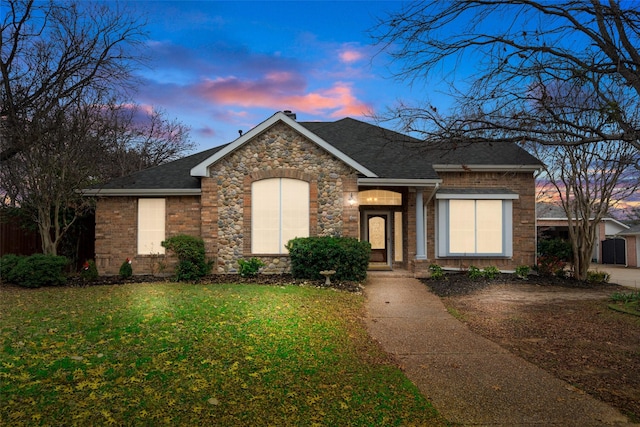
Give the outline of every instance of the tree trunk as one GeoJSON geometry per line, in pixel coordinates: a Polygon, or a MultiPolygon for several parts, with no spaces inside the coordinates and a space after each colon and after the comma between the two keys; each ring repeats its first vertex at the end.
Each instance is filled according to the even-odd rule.
{"type": "Polygon", "coordinates": [[[51,237],[51,220],[49,215],[41,215],[37,222],[39,231],[41,237],[43,254],[48,255],[57,255],[57,241],[54,241],[51,237]]]}

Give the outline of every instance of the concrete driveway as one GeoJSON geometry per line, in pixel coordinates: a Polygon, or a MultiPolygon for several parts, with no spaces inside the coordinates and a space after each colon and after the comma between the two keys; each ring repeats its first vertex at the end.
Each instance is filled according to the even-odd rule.
{"type": "Polygon", "coordinates": [[[640,268],[627,267],[614,265],[602,264],[592,264],[590,270],[604,271],[610,274],[610,283],[614,283],[640,291],[640,268]]]}

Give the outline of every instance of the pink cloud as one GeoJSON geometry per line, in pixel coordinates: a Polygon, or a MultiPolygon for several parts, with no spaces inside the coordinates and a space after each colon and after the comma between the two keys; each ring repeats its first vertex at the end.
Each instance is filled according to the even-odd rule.
{"type": "Polygon", "coordinates": [[[352,63],[357,61],[363,58],[364,57],[363,53],[360,52],[356,50],[351,49],[347,49],[339,53],[339,57],[342,62],[348,63],[352,63]]]}
{"type": "Polygon", "coordinates": [[[190,91],[195,95],[205,99],[212,103],[247,108],[289,109],[314,115],[328,115],[332,117],[342,117],[346,115],[364,116],[372,107],[357,98],[350,84],[337,82],[328,88],[305,93],[306,89],[306,84],[301,77],[295,74],[286,72],[268,73],[263,79],[242,80],[236,77],[219,78],[205,81],[193,87],[190,91]]]}

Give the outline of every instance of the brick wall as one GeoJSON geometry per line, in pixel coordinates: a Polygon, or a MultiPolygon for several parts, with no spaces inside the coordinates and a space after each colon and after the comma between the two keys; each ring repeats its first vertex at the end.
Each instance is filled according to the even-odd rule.
{"type": "MultiPolygon", "coordinates": [[[[507,259],[503,258],[485,259],[457,258],[435,258],[436,248],[435,236],[436,222],[435,212],[436,202],[435,198],[430,201],[427,206],[427,262],[413,263],[412,268],[417,274],[424,275],[429,264],[436,263],[443,267],[467,269],[471,264],[481,268],[488,266],[495,266],[502,270],[513,270],[520,265],[532,266],[535,262],[536,247],[535,206],[535,182],[531,172],[464,172],[438,172],[443,181],[440,187],[451,188],[502,188],[519,194],[519,198],[513,201],[513,256],[507,259]]],[[[410,253],[415,259],[415,242],[412,246],[410,241],[410,253]]],[[[409,202],[415,206],[415,193],[410,194],[409,202]]],[[[415,214],[413,214],[414,226],[409,228],[415,231],[415,214]]],[[[409,205],[409,215],[415,209],[409,205]]]]}
{"type": "MultiPolygon", "coordinates": [[[[115,275],[119,273],[120,266],[127,258],[131,258],[134,274],[159,274],[162,265],[166,266],[164,272],[170,274],[176,262],[175,256],[137,255],[137,245],[138,197],[104,197],[98,199],[96,209],[96,265],[100,274],[107,275],[115,275]]],[[[182,234],[200,236],[200,198],[196,196],[165,197],[166,223],[166,237],[182,234]]]]}

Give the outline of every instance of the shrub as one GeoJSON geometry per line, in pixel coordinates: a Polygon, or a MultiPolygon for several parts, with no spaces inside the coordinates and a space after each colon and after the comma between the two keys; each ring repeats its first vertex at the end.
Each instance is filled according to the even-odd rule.
{"type": "Polygon", "coordinates": [[[177,256],[179,260],[175,273],[177,281],[195,281],[209,274],[212,267],[212,263],[206,261],[204,241],[200,238],[187,235],[179,235],[169,238],[161,243],[162,246],[174,252],[177,256]]]}
{"type": "Polygon", "coordinates": [[[350,280],[359,281],[365,279],[368,266],[371,249],[370,243],[347,237],[318,237],[296,238],[291,240],[286,244],[290,255],[292,275],[297,278],[303,278],[315,280],[322,279],[319,271],[328,270],[336,270],[336,274],[332,277],[337,280],[350,280]]]}
{"type": "Polygon", "coordinates": [[[436,264],[431,264],[430,266],[429,264],[430,277],[435,280],[446,280],[446,279],[444,271],[442,267],[436,264]]]}
{"type": "Polygon", "coordinates": [[[21,286],[35,288],[43,286],[57,286],[66,284],[66,277],[64,272],[68,262],[67,257],[41,254],[35,254],[28,257],[21,258],[17,264],[11,271],[10,275],[13,282],[21,286]]]}
{"type": "Polygon", "coordinates": [[[483,274],[479,268],[475,266],[471,265],[467,270],[467,274],[470,279],[475,280],[479,279],[483,277],[483,274]]]}
{"type": "Polygon", "coordinates": [[[536,268],[540,275],[545,276],[558,275],[558,273],[563,272],[566,265],[566,263],[559,258],[555,256],[549,255],[544,256],[538,256],[536,268]]]}
{"type": "Polygon", "coordinates": [[[240,259],[238,261],[239,267],[240,265],[239,272],[240,276],[245,277],[252,277],[257,275],[261,267],[265,266],[265,263],[259,259],[254,257],[248,260],[240,259]]]}
{"type": "Polygon", "coordinates": [[[119,271],[119,276],[123,278],[130,278],[133,274],[132,266],[132,262],[129,258],[125,258],[127,259],[121,264],[119,271]]]}
{"type": "Polygon", "coordinates": [[[530,267],[526,265],[519,265],[521,266],[517,266],[515,271],[516,275],[518,278],[526,280],[528,277],[530,271],[530,267]]]}
{"type": "Polygon", "coordinates": [[[86,281],[92,281],[96,280],[99,276],[95,262],[92,260],[87,260],[84,264],[82,269],[80,273],[81,277],[86,281]]]}
{"type": "Polygon", "coordinates": [[[590,282],[605,283],[609,282],[610,277],[608,273],[599,271],[588,271],[587,274],[587,281],[590,282]]]}
{"type": "Polygon", "coordinates": [[[484,268],[483,272],[483,276],[486,278],[491,280],[497,278],[501,273],[499,269],[497,267],[493,266],[489,266],[484,268]]]}
{"type": "Polygon", "coordinates": [[[13,254],[8,254],[0,257],[0,280],[7,282],[14,282],[14,280],[11,273],[14,268],[24,256],[17,255],[13,254]]]}
{"type": "Polygon", "coordinates": [[[557,258],[561,261],[568,262],[572,261],[573,255],[572,247],[570,242],[562,239],[556,238],[557,239],[539,240],[537,245],[538,255],[546,257],[548,256],[557,258]]]}

